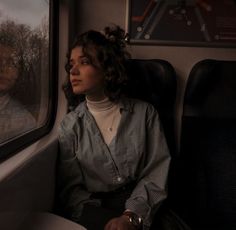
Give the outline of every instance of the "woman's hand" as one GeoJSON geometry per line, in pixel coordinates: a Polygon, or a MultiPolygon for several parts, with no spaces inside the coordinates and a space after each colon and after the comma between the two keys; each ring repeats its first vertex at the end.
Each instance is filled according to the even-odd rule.
{"type": "Polygon", "coordinates": [[[129,221],[128,217],[124,215],[121,216],[116,218],[111,219],[106,225],[104,229],[105,230],[135,230],[135,228],[129,221]]]}

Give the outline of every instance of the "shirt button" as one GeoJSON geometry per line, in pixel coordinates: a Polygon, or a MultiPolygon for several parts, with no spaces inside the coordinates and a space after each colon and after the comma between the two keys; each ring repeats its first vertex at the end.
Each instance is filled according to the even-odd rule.
{"type": "Polygon", "coordinates": [[[119,182],[123,179],[121,177],[117,177],[117,181],[119,182]]]}

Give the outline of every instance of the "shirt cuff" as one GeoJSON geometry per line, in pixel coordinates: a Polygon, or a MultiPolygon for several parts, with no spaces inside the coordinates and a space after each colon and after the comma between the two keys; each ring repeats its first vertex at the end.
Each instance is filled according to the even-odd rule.
{"type": "Polygon", "coordinates": [[[151,209],[147,204],[141,197],[139,197],[132,199],[128,199],[126,202],[125,208],[135,213],[143,219],[144,229],[149,229],[150,226],[152,222],[151,213],[151,209]]]}

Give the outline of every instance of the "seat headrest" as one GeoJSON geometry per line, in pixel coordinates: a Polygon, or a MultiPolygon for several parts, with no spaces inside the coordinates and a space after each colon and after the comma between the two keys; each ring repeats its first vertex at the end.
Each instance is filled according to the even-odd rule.
{"type": "Polygon", "coordinates": [[[146,60],[134,59],[130,59],[127,63],[127,72],[129,79],[128,85],[125,90],[127,95],[131,97],[138,98],[146,101],[154,105],[158,109],[161,114],[163,110],[168,110],[169,107],[173,108],[173,104],[175,103],[176,91],[176,76],[175,71],[171,64],[165,60],[157,59],[146,60]]]}
{"type": "Polygon", "coordinates": [[[128,83],[125,88],[124,93],[129,97],[137,98],[148,102],[154,106],[157,110],[160,116],[160,118],[166,137],[170,152],[172,156],[175,154],[175,147],[174,124],[174,112],[176,96],[176,85],[177,83],[175,70],[170,63],[164,60],[158,59],[145,60],[135,59],[131,59],[126,63],[126,67],[128,76],[128,83]]]}
{"type": "Polygon", "coordinates": [[[199,115],[210,117],[236,117],[236,61],[215,60],[209,59],[205,59],[195,64],[190,72],[186,87],[185,95],[184,100],[184,113],[188,114],[190,110],[195,112],[199,115]]]}

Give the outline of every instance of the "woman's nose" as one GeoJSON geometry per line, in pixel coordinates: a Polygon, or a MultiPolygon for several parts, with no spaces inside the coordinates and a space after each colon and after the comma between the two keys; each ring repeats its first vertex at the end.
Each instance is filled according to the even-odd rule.
{"type": "Polygon", "coordinates": [[[80,73],[78,65],[73,65],[71,69],[70,70],[70,74],[73,75],[79,75],[80,73]]]}

